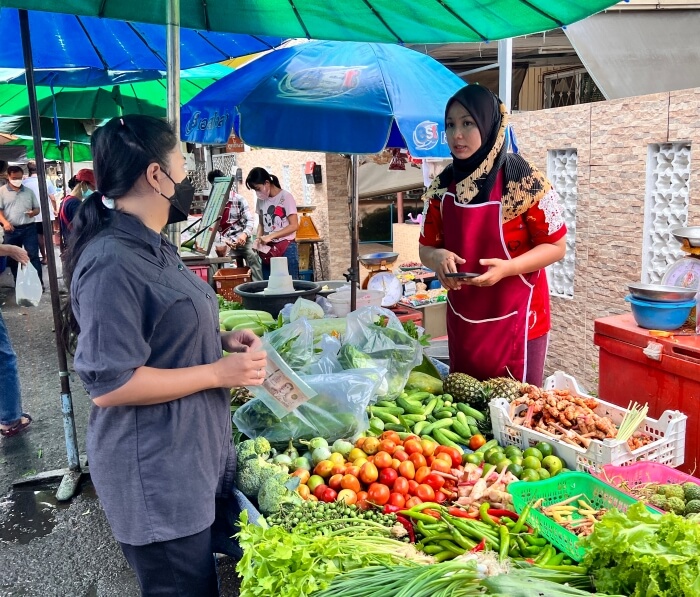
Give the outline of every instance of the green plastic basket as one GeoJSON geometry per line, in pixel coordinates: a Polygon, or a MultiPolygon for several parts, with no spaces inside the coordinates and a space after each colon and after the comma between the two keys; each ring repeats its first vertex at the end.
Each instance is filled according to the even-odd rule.
{"type": "MultiPolygon", "coordinates": [[[[638,500],[586,473],[570,472],[543,481],[527,482],[520,481],[509,485],[508,490],[513,497],[513,504],[519,514],[527,505],[541,498],[544,507],[580,494],[596,509],[617,509],[624,512],[638,500]]],[[[565,529],[539,511],[532,509],[527,519],[529,525],[539,530],[540,534],[571,558],[577,561],[582,561],[585,551],[576,535],[565,529]]],[[[578,514],[574,513],[573,518],[581,518],[578,514]]]]}

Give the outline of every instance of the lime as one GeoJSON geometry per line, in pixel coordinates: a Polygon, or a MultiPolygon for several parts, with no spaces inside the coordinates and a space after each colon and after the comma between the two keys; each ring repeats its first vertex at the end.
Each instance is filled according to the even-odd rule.
{"type": "Polygon", "coordinates": [[[495,453],[503,453],[503,449],[499,446],[497,446],[485,451],[483,455],[484,455],[484,460],[488,462],[491,455],[495,453]]]}
{"type": "Polygon", "coordinates": [[[506,458],[504,459],[499,461],[496,465],[496,470],[499,474],[500,473],[505,469],[509,467],[512,463],[510,459],[506,458]]]}
{"type": "Polygon", "coordinates": [[[537,470],[529,469],[525,468],[520,476],[520,480],[525,481],[538,481],[540,480],[537,470]]]}
{"type": "Polygon", "coordinates": [[[507,467],[507,471],[513,474],[516,478],[520,479],[522,475],[523,471],[522,465],[514,463],[512,463],[507,467]]]}
{"type": "Polygon", "coordinates": [[[551,444],[544,442],[540,442],[534,447],[537,449],[541,452],[544,457],[549,456],[553,454],[553,449],[551,445],[551,444]]]}
{"type": "Polygon", "coordinates": [[[540,450],[536,448],[531,447],[524,450],[523,455],[525,458],[530,457],[534,457],[538,459],[540,462],[543,458],[543,454],[540,450]]]}
{"type": "Polygon", "coordinates": [[[551,477],[550,472],[543,468],[541,468],[536,471],[538,475],[540,480],[545,480],[550,478],[551,477]]]}
{"type": "Polygon", "coordinates": [[[507,459],[507,457],[504,453],[499,451],[500,452],[496,452],[492,453],[488,459],[487,457],[487,462],[488,462],[495,465],[496,464],[501,461],[507,459]]]}
{"type": "Polygon", "coordinates": [[[517,465],[522,465],[523,461],[523,459],[522,455],[513,455],[511,456],[509,455],[510,460],[514,463],[519,464],[517,465]]]}
{"type": "Polygon", "coordinates": [[[472,453],[464,455],[464,459],[465,463],[474,464],[478,466],[483,462],[483,455],[480,453],[472,453]]]}
{"type": "Polygon", "coordinates": [[[522,466],[526,469],[530,469],[537,470],[541,468],[541,463],[539,459],[533,456],[527,456],[523,461],[522,466]]]}
{"type": "Polygon", "coordinates": [[[561,471],[563,467],[563,463],[559,457],[553,455],[546,456],[542,461],[542,465],[551,475],[555,475],[561,471]]]}
{"type": "Polygon", "coordinates": [[[509,458],[513,456],[522,456],[522,452],[519,447],[515,446],[509,446],[505,449],[505,453],[509,458]]]}

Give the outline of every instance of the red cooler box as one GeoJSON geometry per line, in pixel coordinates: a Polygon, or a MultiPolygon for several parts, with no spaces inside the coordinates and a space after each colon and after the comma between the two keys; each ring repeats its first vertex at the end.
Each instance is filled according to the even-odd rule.
{"type": "Polygon", "coordinates": [[[595,320],[594,344],[599,347],[599,395],[601,399],[626,408],[631,401],[649,405],[649,417],[658,418],[665,409],[679,410],[687,415],[685,462],[679,469],[688,472],[700,470],[700,337],[696,335],[680,335],[669,338],[656,338],[646,330],[636,325],[632,314],[623,314],[595,320]]]}

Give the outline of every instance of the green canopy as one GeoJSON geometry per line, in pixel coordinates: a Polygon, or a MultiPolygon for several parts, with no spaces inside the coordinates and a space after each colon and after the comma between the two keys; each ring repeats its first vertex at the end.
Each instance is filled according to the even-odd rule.
{"type": "MultiPolygon", "coordinates": [[[[71,162],[70,144],[66,142],[62,142],[59,148],[53,141],[44,141],[42,144],[44,159],[49,160],[71,162]]],[[[73,143],[73,162],[83,162],[92,161],[92,155],[90,149],[90,145],[81,143],[73,143]]],[[[9,142],[5,145],[12,146],[22,146],[27,148],[26,154],[28,159],[35,158],[34,142],[30,139],[18,139],[9,142]]]]}
{"type": "MultiPolygon", "coordinates": [[[[92,130],[104,121],[87,121],[84,125],[83,121],[76,119],[59,119],[60,134],[62,140],[86,143],[90,143],[90,137],[86,129],[85,124],[92,130]]],[[[32,138],[32,134],[29,116],[0,116],[0,133],[10,134],[22,137],[32,138]]],[[[41,135],[43,139],[50,140],[55,138],[53,119],[49,118],[41,118],[41,135]]]]}
{"type": "MultiPolygon", "coordinates": [[[[180,0],[181,26],[194,29],[296,38],[311,38],[328,40],[419,43],[477,42],[526,35],[567,25],[617,4],[617,0],[324,0],[180,0]]],[[[42,0],[0,0],[0,6],[101,17],[129,21],[165,24],[168,0],[151,0],[139,2],[120,0],[64,0],[57,2],[42,0]]]]}

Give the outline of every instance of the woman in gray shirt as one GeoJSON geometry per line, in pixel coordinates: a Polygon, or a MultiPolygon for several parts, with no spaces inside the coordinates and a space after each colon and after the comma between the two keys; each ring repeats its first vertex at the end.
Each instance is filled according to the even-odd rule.
{"type": "Polygon", "coordinates": [[[229,387],[258,385],[263,381],[266,359],[258,338],[250,333],[219,333],[217,298],[212,289],[182,264],[176,249],[160,232],[166,224],[186,219],[193,195],[176,134],[166,122],[150,117],[133,115],[114,119],[93,134],[92,149],[97,190],[83,202],[76,216],[65,268],[70,281],[73,326],[79,333],[74,366],[93,399],[87,435],[87,449],[93,481],[115,536],[139,580],[142,595],[218,596],[210,530],[214,519],[215,499],[233,468],[235,456],[231,443],[230,400],[229,387]],[[222,349],[233,354],[222,357],[222,349]]]}

